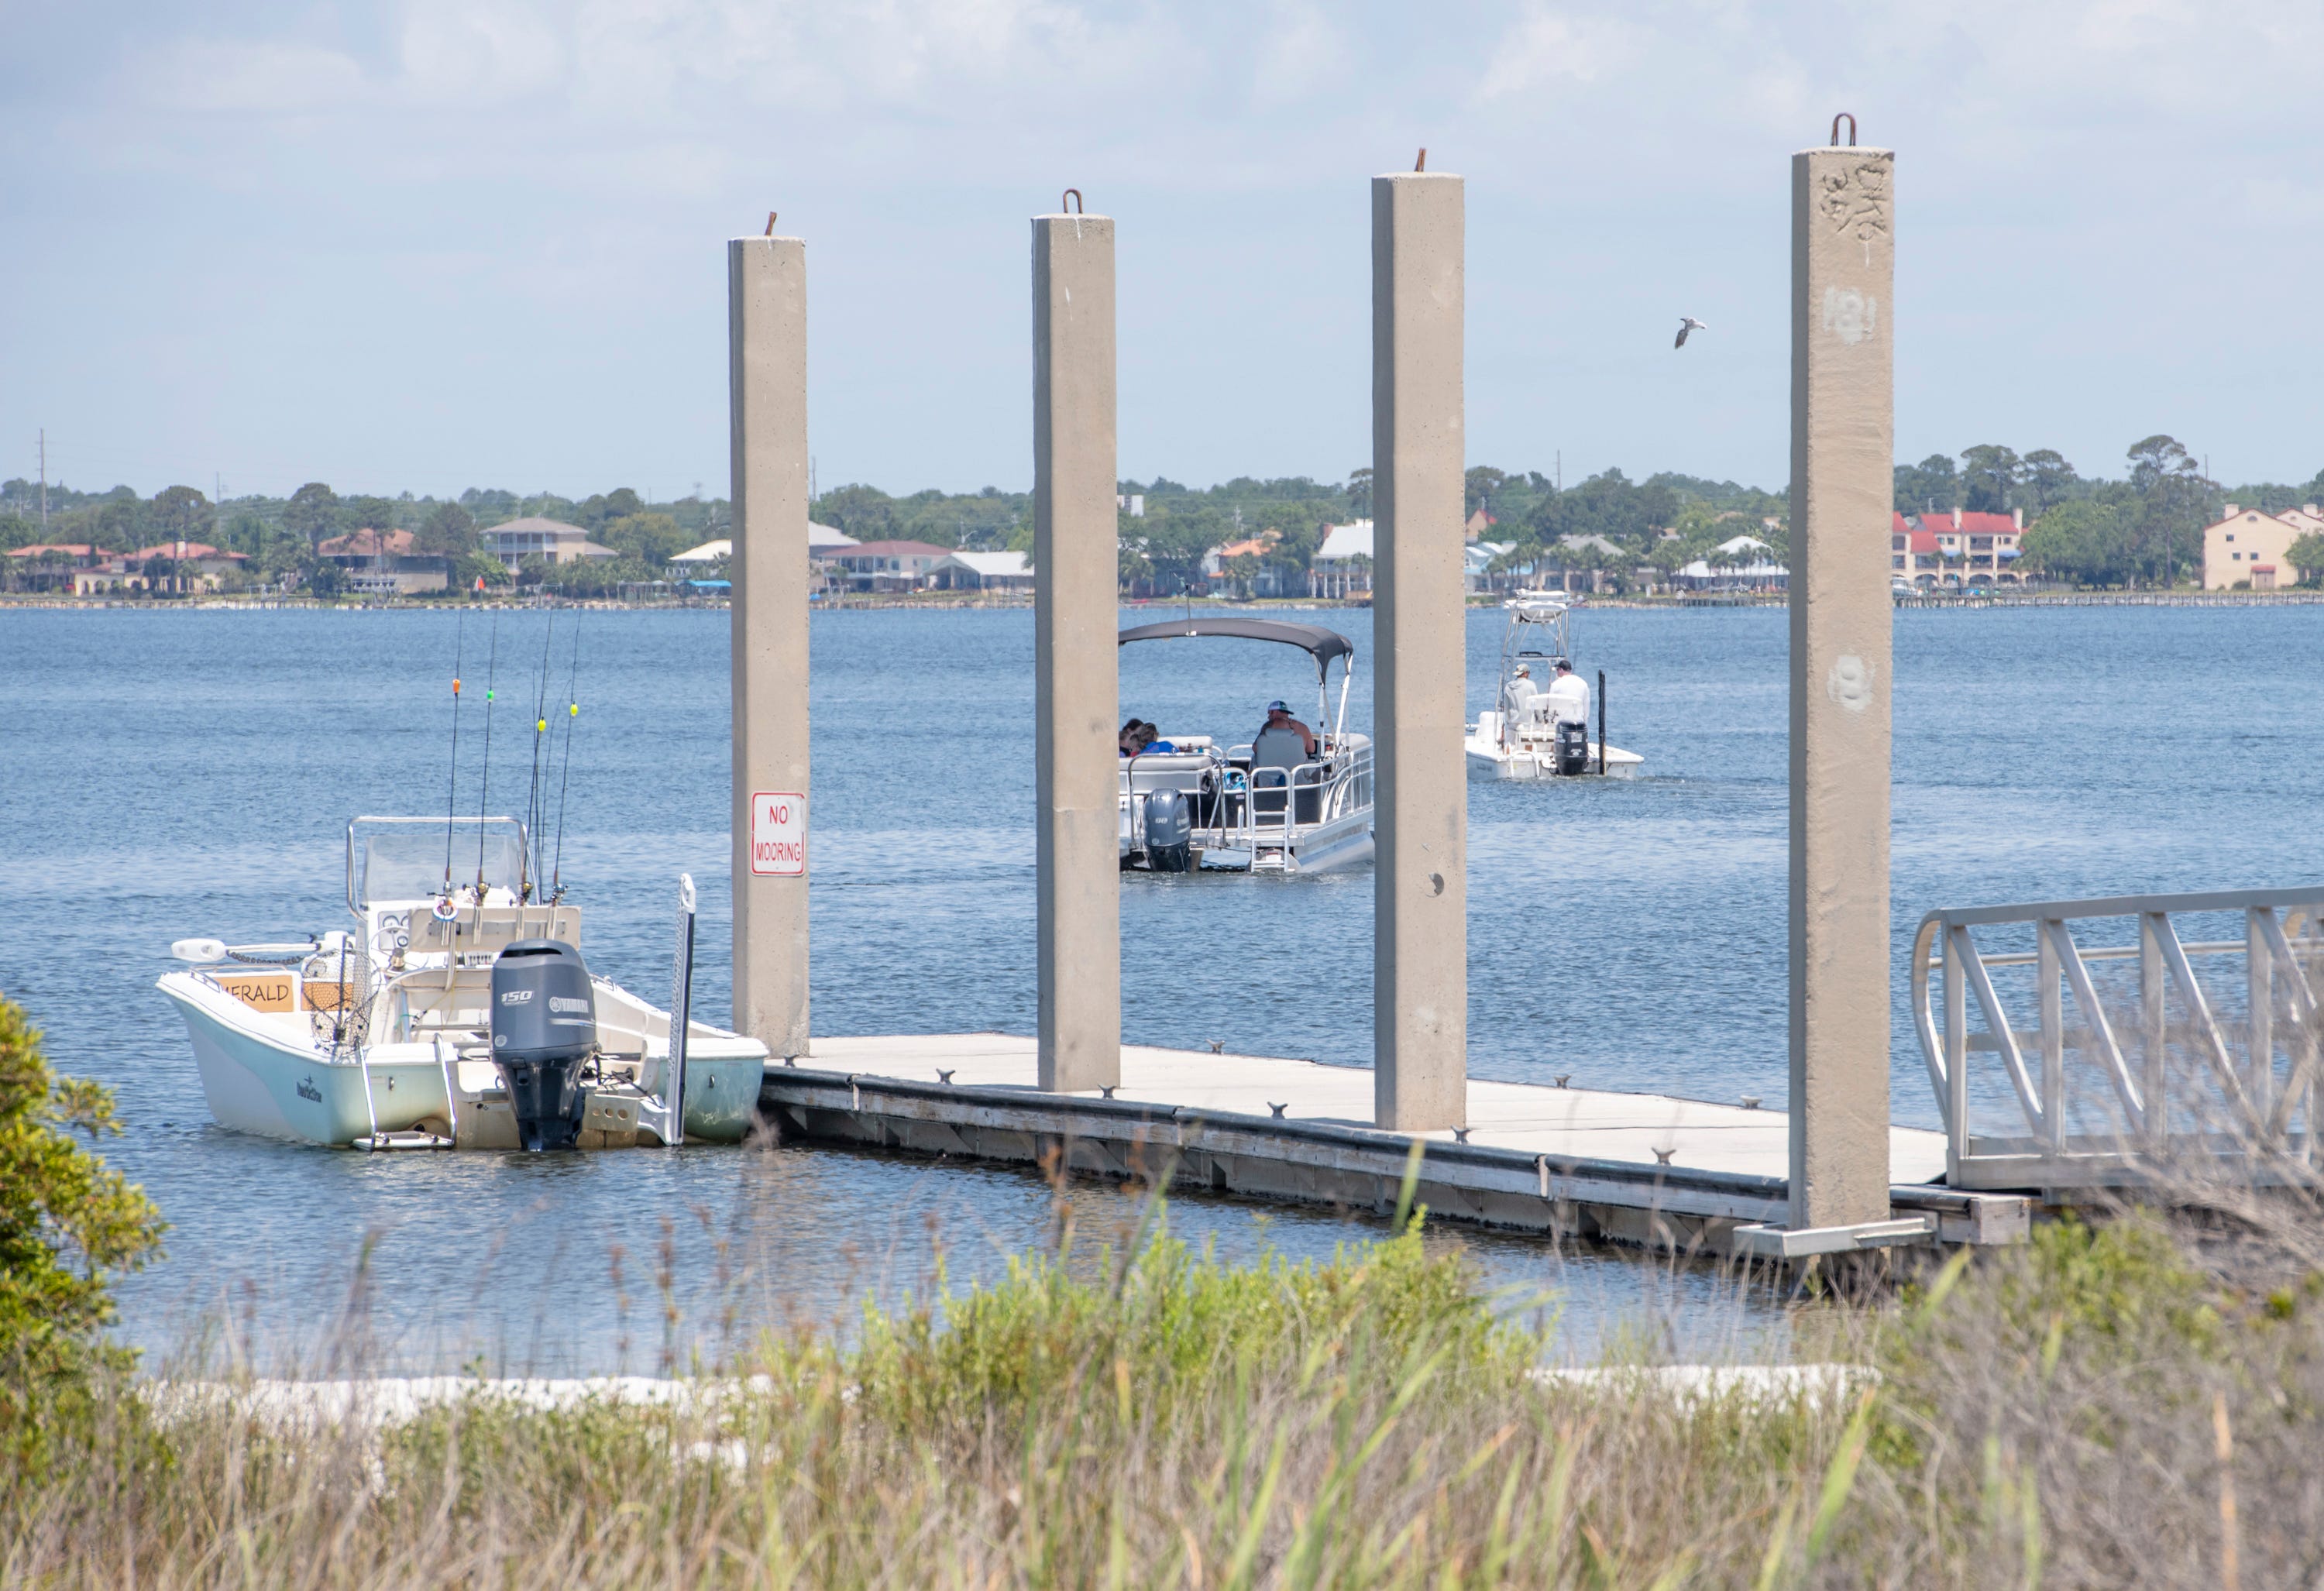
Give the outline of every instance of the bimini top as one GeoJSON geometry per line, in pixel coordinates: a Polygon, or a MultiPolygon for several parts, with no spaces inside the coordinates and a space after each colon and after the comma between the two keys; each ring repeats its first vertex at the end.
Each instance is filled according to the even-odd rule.
{"type": "Polygon", "coordinates": [[[1571,604],[1562,596],[1529,595],[1510,599],[1505,605],[1517,622],[1552,622],[1568,613],[1571,604]]]}
{"type": "Polygon", "coordinates": [[[1321,626],[1249,618],[1205,615],[1139,626],[1119,631],[1118,643],[1175,638],[1220,637],[1263,640],[1296,646],[1310,652],[1321,668],[1335,658],[1352,658],[1355,648],[1346,637],[1321,626]]]}

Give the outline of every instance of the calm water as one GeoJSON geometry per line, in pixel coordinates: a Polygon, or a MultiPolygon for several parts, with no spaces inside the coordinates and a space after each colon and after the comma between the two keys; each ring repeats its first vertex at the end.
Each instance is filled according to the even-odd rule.
{"type": "MultiPolygon", "coordinates": [[[[857,1299],[993,1273],[1009,1255],[1051,1242],[1060,1216],[1048,1187],[1027,1174],[825,1151],[364,1157],[237,1137],[209,1125],[180,1021],[152,987],[172,938],[271,939],[337,924],[347,816],[436,808],[444,797],[454,647],[480,680],[490,621],[433,613],[16,612],[0,616],[0,989],[31,1007],[60,1066],[114,1086],[128,1131],[107,1153],[157,1198],[174,1224],[168,1259],[123,1288],[126,1335],[164,1347],[206,1319],[244,1320],[270,1351],[315,1363],[350,1309],[395,1363],[598,1368],[655,1363],[666,1287],[697,1341],[789,1313],[827,1320],[857,1299]]],[[[1784,1094],[1785,616],[1781,611],[1603,612],[1576,619],[1582,666],[1609,674],[1612,740],[1646,756],[1646,779],[1536,786],[1471,782],[1471,1036],[1477,1074],[1781,1103],[1784,1094]]],[[[1895,903],[1899,970],[1912,924],[1937,904],[2304,881],[2320,871],[2317,754],[2324,748],[2324,609],[1901,612],[1896,622],[1895,903]]],[[[815,618],[815,1030],[825,1034],[1031,1028],[1034,1020],[1029,613],[832,613],[815,618]]],[[[718,1020],[726,1009],[727,618],[723,612],[586,613],[564,873],[586,907],[592,967],[651,995],[666,982],[667,921],[679,869],[704,886],[702,1004],[718,1020]]],[[[1336,878],[1124,880],[1124,1011],[1128,1038],[1369,1063],[1371,873],[1336,878]]],[[[1701,1345],[1765,1318],[1705,1278],[1515,1239],[1468,1237],[1497,1283],[1559,1291],[1575,1339],[1643,1319],[1701,1345]]],[[[1305,655],[1250,642],[1148,644],[1122,656],[1122,708],[1170,728],[1247,738],[1270,695],[1314,700],[1305,655]]],[[[1242,1255],[1265,1241],[1307,1255],[1368,1228],[1207,1198],[1174,1206],[1175,1229],[1242,1255]]],[[[529,749],[520,709],[495,723],[493,810],[521,810],[529,749]]],[[[540,658],[544,619],[512,613],[497,622],[504,701],[540,658]]],[[[1898,1119],[1937,1120],[1900,1002],[1894,1066],[1898,1119]]],[[[1130,1200],[1086,1188],[1071,1196],[1084,1248],[1134,1217],[1130,1200]]],[[[1499,626],[1483,613],[1470,627],[1471,704],[1489,696],[1499,626]]],[[[474,688],[462,733],[461,802],[475,810],[481,745],[474,688]]],[[[1317,616],[1370,651],[1368,613],[1317,616]]],[[[1370,728],[1369,667],[1360,670],[1350,718],[1370,728]]]]}

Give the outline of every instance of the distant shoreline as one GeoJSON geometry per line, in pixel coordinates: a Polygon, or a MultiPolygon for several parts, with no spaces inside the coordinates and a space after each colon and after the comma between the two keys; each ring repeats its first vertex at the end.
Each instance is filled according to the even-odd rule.
{"type": "MultiPolygon", "coordinates": [[[[645,601],[550,597],[503,598],[478,603],[401,599],[333,602],[305,598],[214,596],[160,599],[107,599],[0,593],[0,610],[236,611],[240,612],[728,611],[731,603],[722,599],[645,601]]],[[[2324,589],[2267,592],[2035,592],[1982,594],[1932,593],[1895,598],[1898,609],[2154,607],[2259,608],[2324,605],[2324,589]]],[[[855,595],[814,603],[825,612],[919,612],[1033,608],[1029,595],[855,595]]],[[[1576,605],[1609,610],[1649,611],[1788,607],[1787,596],[1779,593],[1702,593],[1636,597],[1585,596],[1576,605]]],[[[1204,598],[1190,604],[1201,612],[1303,612],[1370,609],[1369,600],[1286,598],[1235,602],[1204,598]]],[[[1120,606],[1167,612],[1185,605],[1174,599],[1123,599],[1120,606]]],[[[1467,606],[1482,612],[1499,608],[1505,595],[1472,595],[1467,606]]]]}

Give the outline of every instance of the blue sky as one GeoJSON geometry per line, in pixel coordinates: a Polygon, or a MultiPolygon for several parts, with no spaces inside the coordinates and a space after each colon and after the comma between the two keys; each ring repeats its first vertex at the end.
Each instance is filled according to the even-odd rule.
{"type": "Polygon", "coordinates": [[[775,210],[810,246],[811,432],[821,485],[1021,487],[1029,481],[1028,218],[1072,184],[1120,222],[1121,472],[1202,483],[1241,474],[1342,476],[1369,452],[1367,177],[1428,161],[1468,177],[1471,462],[1584,473],[1672,469],[1779,485],[1785,465],[1787,158],[1847,108],[1898,156],[1898,453],[1908,459],[1985,441],[2059,448],[2085,473],[2116,474],[2131,440],[2168,430],[2226,479],[2306,479],[2324,464],[2324,328],[2312,311],[2324,244],[2324,6],[2159,0],[1866,4],[1312,4],[1293,0],[1125,5],[1095,0],[413,0],[179,5],[0,0],[6,247],[0,253],[0,475],[32,473],[38,428],[66,481],[283,492],[311,477],[352,491],[724,489],[724,243],[775,210]],[[1680,313],[1711,326],[1673,354],[1680,313]]]}

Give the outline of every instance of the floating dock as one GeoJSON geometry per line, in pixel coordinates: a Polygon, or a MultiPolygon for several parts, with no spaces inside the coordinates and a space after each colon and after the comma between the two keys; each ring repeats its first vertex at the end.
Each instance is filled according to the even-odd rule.
{"type": "MultiPolygon", "coordinates": [[[[1036,1040],[1002,1034],[816,1038],[806,1062],[769,1064],[761,1092],[761,1113],[783,1142],[820,1141],[950,1157],[1062,1166],[1073,1173],[1349,1209],[1392,1214],[1416,1138],[1425,1144],[1417,1195],[1436,1219],[1716,1255],[1778,1253],[1762,1229],[1787,1219],[1788,1116],[1777,1111],[1653,1095],[1470,1080],[1467,1129],[1412,1134],[1374,1128],[1372,1072],[1304,1060],[1123,1045],[1120,1084],[1111,1091],[1044,1092],[1037,1087],[1036,1040]]],[[[2028,1198],[1944,1188],[1945,1136],[1903,1127],[1890,1128],[1890,1161],[1894,1185],[1895,1241],[1995,1245],[2023,1240],[2032,1215],[2028,1198]]]]}

